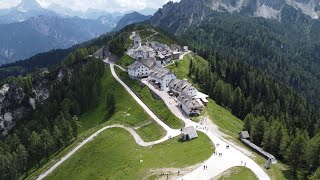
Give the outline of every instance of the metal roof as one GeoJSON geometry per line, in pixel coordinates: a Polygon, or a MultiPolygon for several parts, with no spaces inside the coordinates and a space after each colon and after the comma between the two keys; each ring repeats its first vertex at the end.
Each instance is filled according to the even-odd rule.
{"type": "Polygon", "coordinates": [[[190,96],[183,92],[178,96],[178,101],[182,104],[183,104],[190,109],[201,109],[202,107],[202,106],[197,100],[197,99],[190,96]]]}
{"type": "Polygon", "coordinates": [[[195,128],[192,126],[188,126],[190,127],[186,127],[182,129],[182,133],[185,135],[188,135],[190,139],[197,138],[198,136],[198,135],[195,128]]]}

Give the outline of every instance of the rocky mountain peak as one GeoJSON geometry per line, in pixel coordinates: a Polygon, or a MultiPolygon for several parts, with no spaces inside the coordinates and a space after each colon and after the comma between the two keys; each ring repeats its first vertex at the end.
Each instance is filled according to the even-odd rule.
{"type": "Polygon", "coordinates": [[[27,12],[37,10],[41,10],[42,8],[40,4],[35,0],[22,0],[20,4],[18,4],[18,5],[15,9],[21,12],[27,12]]]}

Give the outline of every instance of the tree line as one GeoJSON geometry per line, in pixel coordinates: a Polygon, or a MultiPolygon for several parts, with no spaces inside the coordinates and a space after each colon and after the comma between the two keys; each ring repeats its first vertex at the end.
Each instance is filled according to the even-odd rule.
{"type": "MultiPolygon", "coordinates": [[[[13,131],[6,137],[0,140],[0,179],[16,179],[22,175],[27,175],[30,169],[36,166],[39,166],[49,160],[50,156],[68,145],[77,138],[78,130],[78,117],[91,108],[97,105],[98,99],[101,92],[101,78],[104,73],[105,67],[103,61],[87,56],[90,52],[90,48],[80,48],[71,54],[54,70],[45,77],[50,80],[51,87],[50,96],[43,104],[38,104],[37,109],[33,111],[25,118],[18,122],[13,131]],[[57,78],[60,73],[64,74],[62,78],[57,78]]],[[[29,80],[23,82],[23,88],[26,92],[33,87],[29,80]]]]}
{"type": "Polygon", "coordinates": [[[280,22],[264,18],[248,17],[237,14],[230,14],[214,13],[213,17],[206,19],[201,25],[194,27],[190,27],[186,32],[177,35],[178,39],[184,44],[190,45],[192,49],[206,59],[212,54],[218,54],[230,60],[237,60],[245,62],[287,85],[306,98],[312,106],[320,107],[320,53],[319,49],[320,45],[320,38],[319,34],[320,26],[318,21],[315,22],[308,17],[303,16],[287,10],[281,13],[284,15],[280,22]]]}
{"type": "Polygon", "coordinates": [[[216,101],[216,103],[230,110],[236,116],[245,121],[244,130],[248,130],[254,143],[261,146],[275,155],[278,159],[283,160],[292,166],[293,172],[300,172],[304,175],[313,173],[320,164],[320,159],[318,155],[320,151],[320,141],[319,137],[320,129],[320,115],[318,110],[312,106],[308,104],[307,100],[280,82],[268,76],[244,62],[235,60],[225,60],[228,58],[215,54],[208,56],[208,62],[209,66],[205,67],[196,61],[191,59],[189,67],[189,76],[197,82],[203,91],[216,101]],[[299,155],[300,160],[292,158],[299,155]],[[303,146],[296,150],[295,148],[300,145],[303,146]],[[302,139],[305,141],[298,143],[302,139]]]}

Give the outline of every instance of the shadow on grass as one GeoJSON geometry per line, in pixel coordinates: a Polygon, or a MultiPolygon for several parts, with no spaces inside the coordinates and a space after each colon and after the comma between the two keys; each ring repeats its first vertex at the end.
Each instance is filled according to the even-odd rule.
{"type": "Polygon", "coordinates": [[[295,173],[290,169],[286,170],[283,170],[282,172],[283,176],[287,179],[296,179],[297,177],[296,173],[295,173]]]}

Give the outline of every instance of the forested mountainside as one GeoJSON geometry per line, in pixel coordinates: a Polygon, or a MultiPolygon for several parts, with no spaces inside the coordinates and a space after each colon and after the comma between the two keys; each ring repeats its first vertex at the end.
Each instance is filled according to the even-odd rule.
{"type": "Polygon", "coordinates": [[[179,3],[169,2],[152,17],[150,23],[175,36],[181,44],[186,44],[196,53],[208,60],[210,67],[200,67],[194,64],[190,65],[190,77],[194,78],[206,92],[219,104],[231,110],[234,115],[246,121],[244,129],[249,131],[253,142],[263,147],[291,166],[299,179],[303,179],[314,172],[320,164],[320,159],[307,153],[315,154],[320,151],[319,143],[320,123],[320,115],[319,111],[320,103],[320,33],[320,22],[316,17],[312,17],[300,9],[287,3],[271,4],[280,10],[278,18],[263,18],[252,15],[256,6],[254,4],[242,5],[235,9],[229,8],[237,5],[227,1],[217,1],[219,6],[208,6],[208,1],[183,0],[179,3]]]}
{"type": "Polygon", "coordinates": [[[65,147],[77,137],[77,117],[84,113],[98,102],[97,98],[100,92],[100,79],[105,69],[102,60],[87,57],[90,52],[86,48],[82,48],[69,55],[62,63],[51,71],[45,71],[28,76],[28,78],[9,78],[1,90],[1,109],[5,119],[1,120],[1,131],[2,135],[6,134],[10,132],[8,136],[0,142],[0,159],[1,163],[0,170],[0,179],[16,179],[24,172],[37,164],[43,159],[47,159],[53,153],[65,147]]]}
{"type": "MultiPolygon", "coordinates": [[[[0,127],[0,179],[17,179],[26,172],[35,167],[39,167],[41,163],[48,161],[49,156],[66,147],[77,138],[78,118],[90,109],[96,106],[101,89],[101,78],[104,73],[105,66],[102,60],[94,58],[90,56],[100,47],[107,44],[112,38],[121,35],[125,30],[114,33],[110,33],[83,44],[79,49],[69,49],[70,53],[62,60],[58,60],[57,64],[48,69],[40,70],[30,73],[24,77],[10,77],[2,81],[0,91],[0,106],[1,110],[0,127]]],[[[39,56],[44,57],[54,58],[59,56],[64,57],[65,51],[52,51],[47,53],[39,54],[39,56]]],[[[41,65],[40,58],[35,61],[35,65],[41,65]]],[[[21,64],[33,64],[30,59],[21,64]]],[[[128,32],[133,30],[134,26],[127,28],[128,32]]]]}
{"type": "Polygon", "coordinates": [[[221,12],[213,11],[202,1],[197,1],[194,5],[192,0],[185,0],[178,3],[169,3],[157,12],[151,19],[151,24],[155,25],[170,33],[175,33],[184,43],[189,44],[192,48],[206,57],[213,52],[225,56],[229,58],[245,62],[263,71],[268,75],[281,81],[298,92],[314,105],[320,107],[320,90],[320,63],[320,54],[320,20],[313,19],[291,6],[285,5],[281,8],[281,20],[276,20],[243,15],[242,11],[238,13],[221,12]],[[178,12],[177,14],[172,12],[178,12]]]}

